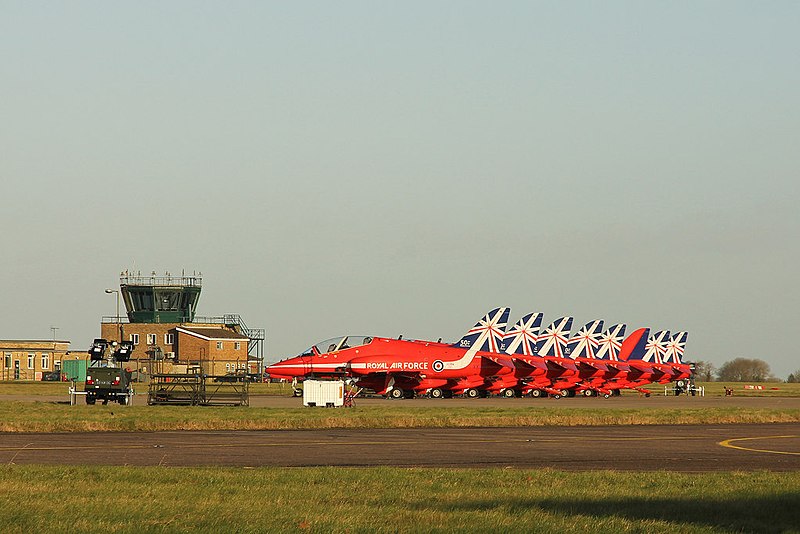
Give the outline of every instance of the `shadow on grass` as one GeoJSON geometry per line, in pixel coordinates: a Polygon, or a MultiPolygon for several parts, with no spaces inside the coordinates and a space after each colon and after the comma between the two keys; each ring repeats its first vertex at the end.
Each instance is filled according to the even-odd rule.
{"type": "Polygon", "coordinates": [[[513,515],[534,509],[561,515],[577,515],[601,518],[620,518],[634,521],[647,520],[660,520],[678,524],[703,526],[740,532],[762,532],[767,533],[790,532],[800,532],[800,494],[786,492],[770,496],[760,496],[752,498],[724,498],[709,496],[705,498],[655,498],[649,499],[636,497],[623,499],[616,498],[602,499],[503,499],[455,503],[451,505],[442,504],[442,508],[470,511],[508,507],[513,515]]]}

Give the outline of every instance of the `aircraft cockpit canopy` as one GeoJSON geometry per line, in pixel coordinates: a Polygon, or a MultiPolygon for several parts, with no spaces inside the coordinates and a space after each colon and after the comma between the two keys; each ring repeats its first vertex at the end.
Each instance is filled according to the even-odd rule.
{"type": "Polygon", "coordinates": [[[372,342],[373,336],[340,336],[320,342],[313,346],[302,352],[300,356],[311,355],[314,353],[314,348],[319,354],[323,354],[356,347],[366,345],[372,342]]]}

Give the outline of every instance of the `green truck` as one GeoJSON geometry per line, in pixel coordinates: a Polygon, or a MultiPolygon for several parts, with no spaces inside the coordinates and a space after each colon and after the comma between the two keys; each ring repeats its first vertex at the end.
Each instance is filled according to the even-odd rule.
{"type": "Polygon", "coordinates": [[[87,370],[85,385],[84,389],[86,394],[86,404],[93,405],[100,399],[104,405],[110,401],[125,405],[129,404],[133,394],[131,384],[131,372],[119,367],[110,367],[90,366],[87,370]]]}
{"type": "Polygon", "coordinates": [[[90,362],[86,370],[84,390],[87,405],[94,405],[99,398],[105,406],[110,401],[125,405],[129,404],[133,398],[133,390],[131,386],[132,373],[117,364],[128,361],[134,345],[129,341],[111,342],[101,338],[97,338],[88,351],[90,362]],[[106,358],[106,351],[110,346],[114,351],[110,358],[106,358]]]}

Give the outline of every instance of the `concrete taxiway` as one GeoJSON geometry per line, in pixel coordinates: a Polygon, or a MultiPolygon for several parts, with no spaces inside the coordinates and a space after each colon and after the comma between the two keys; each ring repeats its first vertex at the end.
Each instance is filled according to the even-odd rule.
{"type": "Polygon", "coordinates": [[[120,433],[112,432],[53,434],[0,434],[0,462],[7,464],[52,464],[167,466],[224,466],[247,467],[272,466],[350,466],[551,468],[569,470],[661,470],[695,472],[750,470],[794,471],[800,469],[800,424],[716,424],[712,425],[694,425],[448,429],[362,429],[283,431],[260,431],[120,433]]]}

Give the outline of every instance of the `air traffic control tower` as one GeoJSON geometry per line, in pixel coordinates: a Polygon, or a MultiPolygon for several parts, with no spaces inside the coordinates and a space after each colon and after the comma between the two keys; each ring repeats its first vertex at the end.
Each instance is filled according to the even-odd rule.
{"type": "Polygon", "coordinates": [[[173,277],[168,273],[164,276],[157,276],[153,272],[151,276],[132,275],[124,271],[120,278],[120,289],[127,311],[129,323],[190,323],[194,321],[197,303],[200,295],[202,283],[202,276],[198,274],[187,276],[183,274],[179,277],[173,277]]]}
{"type": "Polygon", "coordinates": [[[158,362],[158,368],[166,372],[176,372],[198,366],[202,367],[205,374],[216,375],[245,372],[259,375],[263,370],[265,330],[248,328],[239,314],[226,314],[221,316],[197,317],[196,310],[202,287],[202,273],[174,275],[167,273],[158,276],[154,271],[149,275],[124,271],[120,275],[120,289],[105,289],[106,293],[116,294],[116,316],[102,316],[100,337],[111,342],[130,341],[134,347],[131,358],[137,370],[154,367],[153,362],[158,362]],[[120,314],[120,299],[124,302],[126,316],[120,314]]]}

